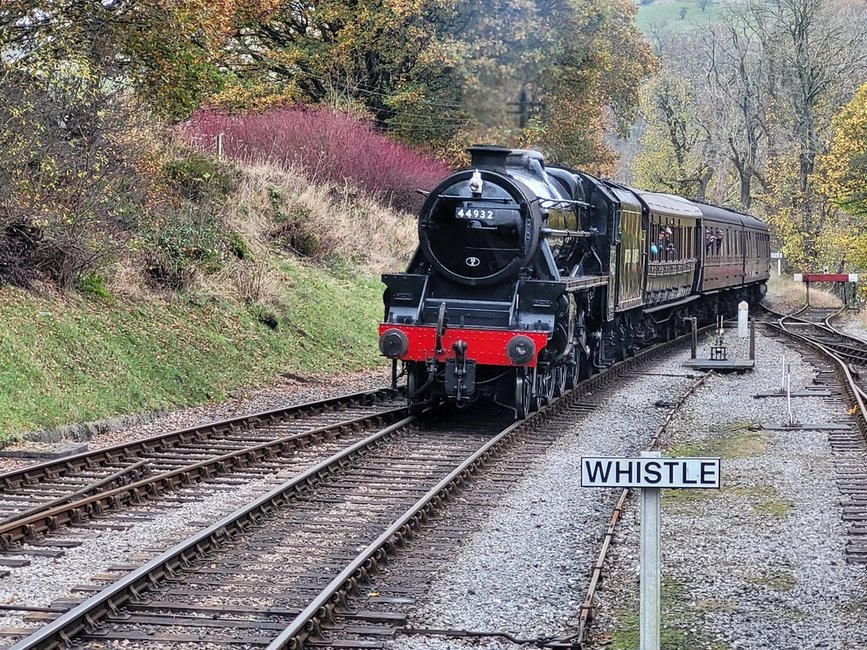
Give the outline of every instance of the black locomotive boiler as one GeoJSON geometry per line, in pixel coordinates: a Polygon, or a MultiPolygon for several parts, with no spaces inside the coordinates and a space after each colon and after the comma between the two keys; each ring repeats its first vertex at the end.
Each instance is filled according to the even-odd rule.
{"type": "Polygon", "coordinates": [[[564,167],[547,165],[539,152],[484,146],[471,147],[471,167],[450,175],[429,194],[418,219],[419,245],[405,273],[383,275],[385,316],[380,328],[379,348],[385,356],[404,363],[410,404],[415,408],[444,399],[463,405],[484,397],[513,410],[518,419],[573,386],[577,381],[651,343],[686,332],[690,316],[709,323],[717,314],[732,314],[740,300],[756,302],[763,296],[769,272],[769,237],[766,225],[751,216],[671,195],[639,191],[564,167]]]}

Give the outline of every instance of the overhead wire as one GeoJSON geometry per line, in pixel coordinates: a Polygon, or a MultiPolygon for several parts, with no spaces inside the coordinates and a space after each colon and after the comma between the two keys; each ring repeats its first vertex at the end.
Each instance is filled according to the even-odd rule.
{"type": "MultiPolygon", "coordinates": [[[[372,96],[389,97],[389,94],[362,84],[353,85],[336,83],[334,80],[321,77],[308,72],[302,72],[301,74],[306,77],[312,79],[328,84],[342,86],[344,90],[354,90],[372,96]]],[[[446,108],[468,109],[469,107],[465,104],[460,104],[431,101],[425,100],[421,102],[428,106],[446,108]]]]}
{"type": "MultiPolygon", "coordinates": [[[[428,131],[435,131],[446,128],[455,128],[472,123],[471,118],[442,115],[433,115],[402,111],[387,106],[386,109],[394,112],[394,116],[386,119],[390,121],[411,118],[408,122],[403,122],[400,126],[417,128],[415,130],[425,130],[421,127],[428,127],[428,131]]],[[[315,79],[332,86],[336,86],[346,92],[388,98],[389,94],[379,91],[371,90],[361,85],[354,85],[344,84],[306,72],[299,73],[308,78],[315,79]]],[[[417,103],[426,106],[445,108],[457,108],[471,110],[467,104],[449,104],[420,99],[417,103]]]]}

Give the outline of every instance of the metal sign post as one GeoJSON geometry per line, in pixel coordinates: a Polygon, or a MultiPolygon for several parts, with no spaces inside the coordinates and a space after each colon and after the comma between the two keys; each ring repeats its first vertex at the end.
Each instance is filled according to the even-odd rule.
{"type": "MultiPolygon", "coordinates": [[[[658,650],[660,646],[660,627],[661,623],[660,586],[661,567],[660,544],[661,492],[660,488],[650,487],[641,487],[640,537],[640,643],[639,650],[658,650]]],[[[660,458],[660,452],[646,452],[641,453],[641,458],[660,458]]]]}
{"type": "Polygon", "coordinates": [[[783,256],[781,252],[770,252],[770,259],[776,259],[777,263],[777,277],[781,276],[781,267],[783,256]]]}
{"type": "Polygon", "coordinates": [[[720,458],[664,458],[657,452],[643,452],[639,458],[581,457],[581,487],[600,487],[641,488],[641,514],[640,639],[640,650],[660,650],[661,610],[660,585],[661,571],[661,552],[660,543],[661,503],[660,492],[662,488],[706,488],[719,489],[721,484],[721,471],[720,458]]]}

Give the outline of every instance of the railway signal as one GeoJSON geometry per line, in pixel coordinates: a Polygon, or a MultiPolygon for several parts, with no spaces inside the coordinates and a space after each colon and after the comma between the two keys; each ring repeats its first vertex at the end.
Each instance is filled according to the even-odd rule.
{"type": "Polygon", "coordinates": [[[853,305],[855,301],[855,286],[858,281],[858,274],[834,273],[798,273],[793,275],[794,282],[804,282],[806,289],[806,303],[809,307],[810,301],[810,284],[817,282],[825,283],[840,284],[844,305],[848,307],[849,305],[848,299],[847,284],[852,284],[853,288],[853,305]]]}

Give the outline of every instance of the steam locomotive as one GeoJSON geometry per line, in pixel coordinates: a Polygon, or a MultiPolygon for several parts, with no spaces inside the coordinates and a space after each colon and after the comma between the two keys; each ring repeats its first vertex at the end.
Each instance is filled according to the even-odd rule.
{"type": "Polygon", "coordinates": [[[427,196],[418,220],[419,245],[405,273],[383,275],[385,316],[379,330],[379,350],[396,365],[403,362],[411,408],[416,411],[433,402],[447,400],[462,406],[481,398],[491,399],[521,418],[590,375],[652,342],[686,333],[690,317],[709,323],[717,314],[732,314],[740,300],[755,302],[763,297],[770,266],[769,234],[765,225],[749,215],[667,194],[643,192],[561,166],[547,166],[540,152],[474,145],[469,168],[450,175],[427,196]]]}

